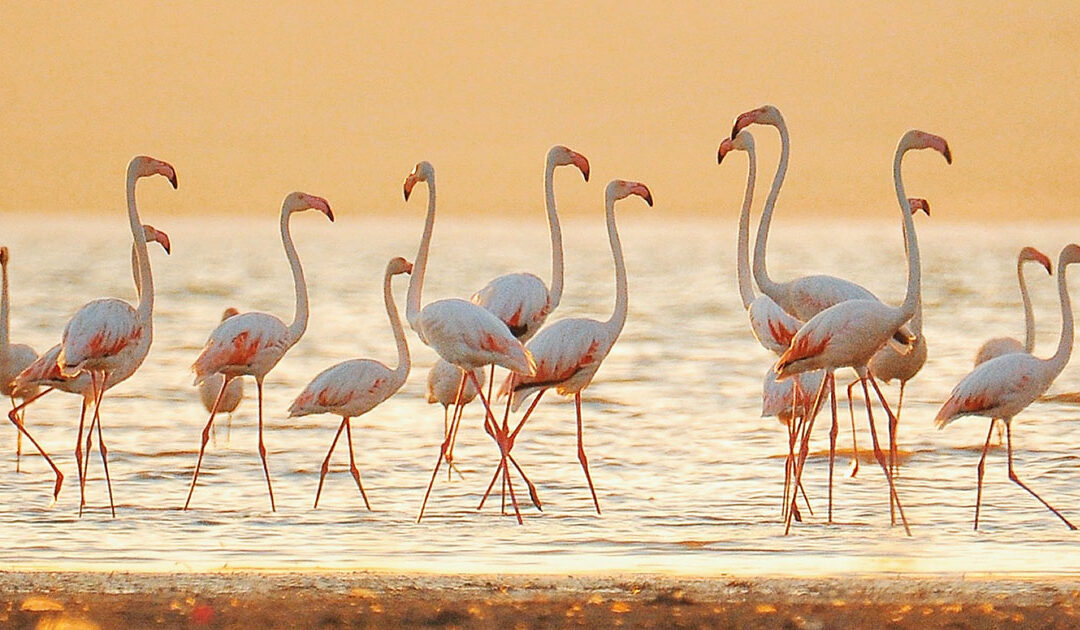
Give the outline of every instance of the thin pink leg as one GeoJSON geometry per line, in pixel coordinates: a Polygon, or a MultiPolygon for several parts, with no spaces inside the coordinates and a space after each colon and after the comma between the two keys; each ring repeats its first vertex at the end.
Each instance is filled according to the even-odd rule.
{"type": "Polygon", "coordinates": [[[359,470],[356,465],[352,440],[351,429],[351,421],[346,417],[345,428],[346,426],[346,438],[348,442],[349,449],[350,471],[357,484],[367,509],[372,511],[362,484],[359,470]]]}
{"type": "Polygon", "coordinates": [[[975,513],[974,528],[976,531],[978,528],[982,489],[986,457],[989,449],[990,441],[994,431],[995,419],[990,419],[990,426],[977,468],[977,492],[975,513]]]}
{"type": "Polygon", "coordinates": [[[258,395],[258,410],[259,414],[258,431],[258,448],[262,462],[267,482],[272,511],[276,512],[276,509],[266,455],[267,451],[264,443],[263,434],[263,406],[262,402],[263,384],[261,377],[257,377],[256,380],[258,395]]]}
{"type": "Polygon", "coordinates": [[[9,418],[16,427],[20,434],[25,434],[53,470],[56,476],[53,502],[57,499],[63,480],[63,475],[46,452],[31,435],[22,423],[18,421],[16,408],[13,408],[8,414],[9,418]]]}
{"type": "Polygon", "coordinates": [[[542,511],[542,507],[533,484],[527,477],[510,453],[513,446],[514,441],[533,411],[536,407],[541,397],[546,390],[541,390],[530,405],[514,430],[508,437],[506,441],[506,450],[500,458],[500,462],[489,486],[476,509],[481,510],[500,472],[506,465],[507,460],[513,463],[525,482],[529,489],[530,497],[537,508],[542,511]]]}
{"type": "MultiPolygon", "coordinates": [[[[794,484],[797,489],[801,484],[801,477],[809,451],[809,439],[816,416],[821,407],[825,390],[833,376],[830,370],[819,387],[813,407],[813,411],[808,420],[804,419],[800,424],[800,429],[803,424],[808,425],[802,430],[801,439],[800,452],[794,468],[794,484]]],[[[797,493],[793,491],[791,504],[789,508],[785,525],[785,536],[789,533],[794,515],[798,512],[796,502],[797,493]]]]}
{"type": "Polygon", "coordinates": [[[836,397],[835,383],[835,379],[830,379],[830,400],[832,419],[829,436],[830,441],[829,452],[829,472],[828,495],[828,523],[833,524],[833,487],[836,441],[838,434],[838,423],[836,397]]]}
{"type": "Polygon", "coordinates": [[[585,474],[597,513],[600,514],[601,512],[597,497],[588,467],[588,463],[583,446],[583,431],[581,409],[581,396],[579,391],[575,395],[575,405],[577,420],[577,434],[578,458],[585,474]]]}
{"type": "Polygon", "coordinates": [[[890,419],[894,416],[872,374],[867,372],[863,380],[863,387],[875,458],[882,467],[888,482],[891,499],[890,508],[895,504],[895,509],[899,514],[906,533],[910,536],[910,531],[886,458],[880,448],[872,412],[872,406],[866,381],[872,383],[880,403],[890,419]]]}
{"type": "Polygon", "coordinates": [[[1008,458],[1008,475],[1010,479],[1019,485],[1037,499],[1054,514],[1058,517],[1072,530],[1078,529],[1059,512],[1019,479],[1016,475],[1013,468],[1011,437],[1011,418],[1004,419],[1006,430],[1006,435],[1008,458]]]}
{"type": "Polygon", "coordinates": [[[325,478],[328,472],[329,464],[333,451],[346,425],[347,419],[343,418],[328,450],[327,454],[322,463],[319,481],[316,496],[314,502],[313,509],[317,509],[319,500],[324,483],[325,478]]]}
{"type": "Polygon", "coordinates": [[[455,397],[455,414],[450,423],[450,429],[440,447],[439,455],[426,491],[418,514],[417,523],[421,522],[426,506],[440,467],[444,460],[448,461],[448,465],[452,465],[452,456],[449,452],[452,447],[455,434],[456,435],[461,418],[461,414],[458,413],[458,405],[462,397],[467,377],[467,372],[463,370],[457,393],[455,397]]]}
{"type": "Polygon", "coordinates": [[[84,427],[86,413],[89,402],[86,397],[83,397],[78,428],[78,432],[75,447],[75,456],[80,489],[80,513],[85,503],[85,498],[84,489],[85,485],[84,478],[84,469],[82,451],[82,438],[84,427]]]}
{"type": "Polygon", "coordinates": [[[183,508],[184,510],[188,509],[199,474],[206,446],[209,441],[211,428],[217,411],[228,383],[232,379],[225,377],[218,395],[211,410],[208,421],[202,432],[200,449],[196,466],[190,486],[188,496],[183,508]]]}
{"type": "Polygon", "coordinates": [[[858,381],[852,381],[847,388],[847,397],[852,434],[853,453],[849,475],[850,479],[856,477],[859,469],[859,455],[857,443],[857,436],[852,396],[852,390],[858,381]]]}
{"type": "Polygon", "coordinates": [[[453,448],[456,441],[457,427],[460,420],[460,416],[463,406],[461,402],[467,380],[466,372],[462,369],[462,373],[455,399],[455,410],[453,419],[450,426],[450,431],[444,440],[448,440],[448,446],[446,450],[445,457],[446,461],[451,465],[453,461],[453,448]]]}
{"type": "Polygon", "coordinates": [[[894,478],[898,475],[899,467],[898,444],[897,440],[898,432],[899,419],[901,415],[906,381],[900,381],[900,387],[899,396],[896,413],[894,417],[890,418],[889,431],[890,429],[890,464],[894,478]]]}

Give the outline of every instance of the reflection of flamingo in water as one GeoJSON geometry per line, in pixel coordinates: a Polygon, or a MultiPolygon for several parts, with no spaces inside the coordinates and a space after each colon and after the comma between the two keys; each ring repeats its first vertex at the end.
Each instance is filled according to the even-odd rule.
{"type": "MultiPolygon", "coordinates": [[[[202,403],[207,412],[213,411],[215,402],[221,392],[221,399],[218,405],[217,411],[227,413],[227,437],[231,432],[232,413],[237,408],[243,397],[243,380],[239,378],[231,379],[224,392],[220,390],[225,377],[219,373],[214,373],[209,375],[196,386],[202,403]]],[[[222,322],[231,317],[240,314],[236,308],[230,307],[223,312],[221,320],[222,322]]],[[[215,447],[216,445],[216,432],[215,434],[215,447]]]]}
{"type": "MultiPolygon", "coordinates": [[[[9,418],[14,422],[17,413],[43,396],[54,390],[77,394],[83,398],[80,414],[79,427],[75,448],[75,456],[80,482],[80,511],[85,504],[84,485],[84,476],[89,458],[83,459],[81,444],[86,410],[93,400],[94,394],[90,374],[84,371],[68,378],[62,375],[57,359],[62,345],[56,344],[23,370],[15,379],[16,388],[40,387],[45,388],[34,396],[25,400],[19,407],[9,412],[9,418]]],[[[167,234],[148,225],[144,225],[144,232],[147,242],[158,242],[168,255],[171,249],[170,242],[167,234]]],[[[105,385],[106,390],[128,378],[137,366],[134,362],[128,362],[123,368],[112,373],[105,385]]],[[[141,298],[142,290],[139,278],[139,263],[137,249],[133,243],[131,265],[136,287],[136,292],[141,298]]],[[[93,422],[87,435],[86,454],[90,452],[93,427],[93,422]]]]}
{"type": "Polygon", "coordinates": [[[316,509],[332,454],[344,428],[349,449],[350,471],[358,486],[367,509],[371,510],[355,461],[351,430],[351,418],[364,414],[392,396],[404,385],[410,370],[410,358],[403,328],[393,298],[391,281],[394,275],[411,272],[413,266],[403,258],[398,257],[390,260],[386,266],[383,286],[384,300],[397,348],[398,363],[396,368],[391,369],[382,363],[371,359],[355,359],[342,362],[328,368],[315,377],[296,398],[289,409],[289,418],[321,413],[331,413],[341,416],[342,420],[321,467],[320,478],[314,504],[316,509]]]}
{"type": "MultiPolygon", "coordinates": [[[[25,405],[16,405],[16,399],[23,401],[33,398],[38,392],[38,387],[30,385],[15,386],[13,381],[16,376],[37,359],[38,355],[33,348],[25,344],[11,344],[9,334],[9,287],[8,274],[9,252],[8,247],[0,247],[0,275],[2,275],[2,290],[0,290],[0,395],[7,397],[11,400],[13,408],[23,409],[22,414],[14,416],[12,420],[17,427],[25,422],[25,405]]],[[[17,430],[16,472],[20,471],[22,432],[17,430]]]]}
{"type": "MultiPolygon", "coordinates": [[[[434,220],[436,192],[434,167],[424,160],[417,164],[404,182],[403,189],[406,202],[417,182],[427,182],[429,191],[428,207],[424,228],[409,285],[406,314],[410,326],[424,343],[435,350],[444,360],[464,370],[466,377],[472,380],[485,407],[485,429],[496,438],[502,452],[506,452],[502,431],[492,415],[489,404],[473,374],[474,369],[492,364],[500,365],[514,372],[532,375],[536,367],[531,355],[511,333],[505,324],[489,311],[469,301],[454,298],[438,300],[420,308],[422,290],[434,220]]],[[[421,519],[439,468],[448,453],[449,439],[444,439],[437,462],[418,515],[418,523],[421,519]]],[[[526,478],[535,503],[535,490],[526,478]]],[[[519,522],[521,521],[515,497],[514,504],[519,522]]],[[[456,425],[450,428],[449,435],[454,435],[456,425]]],[[[464,378],[459,389],[464,386],[464,378]]]]}
{"type": "MultiPolygon", "coordinates": [[[[263,439],[262,393],[264,377],[300,339],[306,329],[309,312],[306,283],[300,261],[289,230],[289,222],[294,213],[309,210],[317,210],[333,221],[333,213],[325,199],[300,192],[294,192],[286,196],[281,209],[280,218],[281,239],[292,270],[296,300],[293,322],[287,325],[274,315],[257,312],[242,313],[226,319],[213,331],[193,366],[196,385],[215,372],[223,375],[224,379],[218,395],[219,404],[230,380],[245,375],[252,375],[256,379],[258,403],[258,448],[266,477],[272,512],[276,510],[263,439]]],[[[218,405],[214,405],[203,431],[199,454],[184,509],[188,508],[197,481],[202,460],[218,405]]]]}
{"type": "Polygon", "coordinates": [[[95,397],[95,409],[91,424],[97,426],[99,450],[102,458],[110,500],[110,509],[115,518],[115,509],[107,460],[107,448],[103,440],[100,407],[110,379],[118,373],[133,374],[147,356],[152,340],[152,321],[154,290],[145,231],[140,221],[135,200],[135,185],[139,178],[162,174],[176,189],[177,183],[175,171],[171,165],[151,157],[137,156],[130,161],[127,171],[127,199],[129,222],[137,253],[139,268],[140,295],[137,309],[119,299],[107,298],[91,301],[79,309],[65,327],[57,360],[63,376],[74,376],[81,371],[89,372],[95,397]]]}
{"type": "Polygon", "coordinates": [[[1054,355],[1047,359],[1040,359],[1026,352],[1004,354],[980,364],[959,382],[935,417],[935,426],[941,429],[957,418],[969,415],[988,417],[991,423],[977,469],[977,490],[974,529],[978,528],[984,468],[995,419],[1001,419],[1006,427],[1008,474],[1009,478],[1036,498],[1072,530],[1077,529],[1074,525],[1018,478],[1013,469],[1011,434],[1011,422],[1014,416],[1045,392],[1068,363],[1073,345],[1073,318],[1066,278],[1066,266],[1080,262],[1080,246],[1071,243],[1060,252],[1057,274],[1062,316],[1062,330],[1058,348],[1054,355]]]}
{"type": "Polygon", "coordinates": [[[651,207],[653,202],[650,191],[644,184],[614,179],[606,188],[605,201],[607,229],[615,266],[616,299],[612,315],[604,322],[586,318],[576,318],[560,320],[543,329],[527,345],[537,362],[536,374],[527,376],[511,375],[503,385],[503,392],[511,395],[511,405],[516,410],[533,392],[537,395],[513,431],[505,437],[506,447],[484,498],[489,494],[500,472],[507,475],[507,460],[515,439],[546,390],[553,387],[562,395],[574,395],[577,424],[577,454],[588,484],[598,515],[600,509],[588,466],[582,439],[581,393],[590,383],[621,332],[627,316],[628,298],[627,277],[623,253],[615,223],[614,202],[630,195],[640,195],[651,207]]]}
{"type": "Polygon", "coordinates": [[[440,403],[444,408],[444,440],[449,439],[449,446],[446,456],[448,468],[461,474],[453,460],[454,436],[450,436],[451,420],[449,413],[449,406],[454,404],[453,420],[455,424],[464,407],[476,398],[478,391],[474,385],[474,380],[483,387],[486,377],[484,371],[479,368],[473,370],[474,379],[467,379],[459,401],[457,395],[461,381],[464,376],[461,369],[439,358],[427,374],[426,401],[431,404],[440,403]]]}
{"type": "MultiPolygon", "coordinates": [[[[904,135],[898,145],[894,159],[894,182],[901,209],[908,266],[908,283],[904,301],[899,308],[886,305],[876,299],[850,300],[832,306],[807,321],[792,340],[791,346],[778,360],[777,367],[781,378],[807,371],[824,368],[829,373],[818,392],[818,400],[822,399],[826,381],[833,381],[833,371],[842,366],[855,368],[862,383],[875,455],[885,474],[889,486],[891,502],[899,512],[906,531],[910,532],[894,486],[892,475],[878,442],[866,380],[870,381],[891,422],[896,421],[867,365],[873,354],[889,341],[915,313],[921,292],[919,253],[911,210],[904,191],[901,170],[903,156],[911,149],[932,148],[941,152],[950,163],[951,155],[945,139],[913,129],[904,135]]],[[[807,452],[813,421],[813,415],[802,436],[802,445],[795,475],[796,480],[800,479],[807,452]]],[[[833,406],[833,427],[837,426],[835,400],[833,406]]]]}

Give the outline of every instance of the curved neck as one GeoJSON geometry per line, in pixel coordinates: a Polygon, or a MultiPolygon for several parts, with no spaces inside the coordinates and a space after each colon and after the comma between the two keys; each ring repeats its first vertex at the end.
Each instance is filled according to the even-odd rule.
{"type": "Polygon", "coordinates": [[[287,258],[291,266],[294,282],[294,288],[296,296],[296,301],[293,321],[288,325],[289,341],[290,345],[295,344],[305,332],[308,320],[309,310],[306,282],[298,255],[291,236],[289,223],[292,213],[287,211],[283,208],[281,213],[280,224],[281,236],[287,258]]]}
{"type": "Polygon", "coordinates": [[[772,281],[766,270],[765,256],[768,234],[770,227],[774,206],[786,173],[790,149],[789,138],[785,123],[781,120],[776,126],[780,135],[781,143],[781,152],[771,188],[765,202],[756,237],[753,265],[753,276],[762,292],[779,302],[783,302],[778,295],[781,290],[781,286],[772,281]]]}
{"type": "Polygon", "coordinates": [[[1032,353],[1034,349],[1035,339],[1035,328],[1032,304],[1027,290],[1025,278],[1023,273],[1024,259],[1020,258],[1017,264],[1017,273],[1024,312],[1025,320],[1025,337],[1024,348],[1027,353],[1032,353]]]}
{"type": "Polygon", "coordinates": [[[9,343],[9,286],[7,264],[0,265],[0,275],[2,275],[2,286],[0,286],[0,320],[0,359],[6,353],[9,343]]]}
{"type": "Polygon", "coordinates": [[[1066,269],[1069,264],[1059,261],[1058,276],[1058,285],[1061,308],[1062,330],[1058,348],[1054,355],[1049,360],[1049,364],[1054,370],[1055,374],[1060,373],[1068,362],[1071,354],[1074,333],[1072,309],[1066,281],[1066,269]]]}
{"type": "Polygon", "coordinates": [[[613,336],[617,336],[625,323],[628,309],[628,284],[622,248],[616,226],[614,210],[614,198],[609,196],[606,200],[606,220],[610,244],[614,260],[615,270],[616,299],[612,315],[604,324],[613,330],[613,336]]]}
{"type": "Polygon", "coordinates": [[[911,319],[916,313],[921,294],[921,284],[920,259],[911,208],[905,192],[902,179],[901,168],[903,157],[907,150],[902,146],[897,149],[894,159],[894,182],[902,216],[905,250],[907,255],[908,269],[908,277],[907,288],[904,300],[900,307],[903,323],[911,319]]]}
{"type": "Polygon", "coordinates": [[[135,186],[139,176],[129,172],[127,184],[127,201],[130,227],[132,232],[136,266],[133,270],[133,275],[139,298],[137,312],[141,320],[149,321],[152,315],[154,296],[154,288],[149,261],[145,232],[138,214],[135,198],[135,186]]]}
{"type": "Polygon", "coordinates": [[[419,333],[419,319],[421,296],[434,220],[435,216],[435,208],[436,188],[434,174],[428,177],[427,181],[429,192],[428,207],[424,229],[410,279],[407,297],[406,316],[410,326],[419,333]]]}
{"type": "Polygon", "coordinates": [[[136,295],[140,300],[142,297],[142,293],[141,282],[139,276],[139,272],[140,260],[138,256],[138,252],[135,244],[133,242],[131,249],[131,268],[135,283],[136,295]]]}
{"type": "Polygon", "coordinates": [[[749,235],[750,211],[756,178],[756,154],[752,147],[748,152],[748,175],[739,222],[737,249],[737,259],[738,287],[744,308],[749,308],[755,297],[749,262],[749,235]]]}
{"type": "Polygon", "coordinates": [[[397,366],[393,371],[400,383],[404,383],[410,369],[410,359],[404,329],[392,294],[392,281],[393,275],[389,271],[385,274],[383,290],[384,294],[384,302],[396,343],[398,358],[397,366]]]}
{"type": "Polygon", "coordinates": [[[549,157],[545,173],[545,195],[547,214],[551,239],[552,257],[552,273],[549,294],[549,310],[553,311],[560,304],[564,280],[564,268],[561,229],[557,214],[553,186],[553,176],[556,166],[553,159],[549,157]]]}

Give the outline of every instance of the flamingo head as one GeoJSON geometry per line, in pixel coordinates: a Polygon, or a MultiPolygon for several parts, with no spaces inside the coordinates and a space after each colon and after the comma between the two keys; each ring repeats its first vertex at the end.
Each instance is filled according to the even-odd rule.
{"type": "Polygon", "coordinates": [[[1032,261],[1041,264],[1046,270],[1048,274],[1052,274],[1052,268],[1050,259],[1043,253],[1033,247],[1027,246],[1020,251],[1018,259],[1019,263],[1022,264],[1026,261],[1032,261]]]}
{"type": "Polygon", "coordinates": [[[169,237],[165,232],[158,230],[152,226],[147,224],[143,224],[144,234],[147,242],[155,242],[159,243],[167,254],[171,254],[171,245],[169,237]]]}
{"type": "Polygon", "coordinates": [[[912,149],[922,149],[931,148],[937,151],[943,155],[947,163],[951,164],[952,160],[951,151],[945,139],[941,137],[918,130],[910,130],[902,137],[898,151],[902,153],[912,149]]]}
{"type": "Polygon", "coordinates": [[[404,199],[408,201],[413,188],[417,182],[431,182],[434,178],[434,168],[429,162],[425,161],[418,162],[403,183],[404,199]]]}
{"type": "Polygon", "coordinates": [[[921,210],[923,212],[928,216],[930,216],[930,206],[927,200],[923,198],[908,198],[908,201],[913,217],[916,212],[921,210]]]}
{"type": "Polygon", "coordinates": [[[236,308],[232,307],[227,307],[223,313],[221,321],[224,321],[230,318],[239,314],[239,312],[236,308]]]}
{"type": "Polygon", "coordinates": [[[386,273],[389,276],[405,273],[406,274],[411,274],[413,266],[412,263],[401,257],[396,257],[387,262],[386,273]]]}
{"type": "Polygon", "coordinates": [[[717,163],[720,164],[726,155],[733,150],[740,150],[750,152],[754,151],[754,141],[752,136],[749,131],[742,130],[733,138],[725,138],[720,144],[717,155],[717,163]]]}
{"type": "Polygon", "coordinates": [[[734,140],[738,133],[743,129],[751,124],[762,124],[780,127],[784,125],[783,117],[779,110],[774,106],[770,105],[765,105],[755,109],[744,113],[738,116],[733,126],[730,138],[734,140]]]}
{"type": "Polygon", "coordinates": [[[147,156],[135,156],[130,162],[128,168],[128,175],[129,179],[136,179],[156,175],[162,175],[170,182],[175,190],[178,186],[176,173],[173,167],[169,164],[163,161],[147,156]]]}
{"type": "Polygon", "coordinates": [[[616,179],[611,181],[607,186],[606,195],[610,202],[624,198],[631,195],[637,195],[643,198],[649,206],[653,205],[651,193],[644,184],[637,182],[616,179]]]}
{"type": "Polygon", "coordinates": [[[1074,244],[1068,244],[1061,252],[1059,256],[1059,273],[1061,273],[1066,265],[1074,263],[1080,262],[1080,245],[1074,244]]]}
{"type": "Polygon", "coordinates": [[[9,258],[9,252],[7,246],[2,246],[4,247],[0,247],[0,265],[7,265],[9,258]]]}
{"type": "Polygon", "coordinates": [[[305,193],[301,192],[293,192],[286,197],[283,203],[282,210],[284,214],[288,214],[313,209],[322,212],[332,223],[334,220],[334,215],[327,201],[323,198],[305,193]]]}
{"type": "Polygon", "coordinates": [[[589,163],[586,157],[562,145],[556,145],[551,148],[548,153],[548,163],[554,166],[559,166],[572,165],[577,167],[581,172],[586,182],[589,180],[590,168],[589,163]]]}

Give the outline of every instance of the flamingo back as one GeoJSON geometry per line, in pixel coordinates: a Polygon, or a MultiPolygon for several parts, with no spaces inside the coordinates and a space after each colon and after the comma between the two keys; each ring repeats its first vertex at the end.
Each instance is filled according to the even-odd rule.
{"type": "MultiPolygon", "coordinates": [[[[462,373],[461,369],[440,358],[432,367],[428,374],[427,380],[426,401],[432,404],[437,403],[447,406],[455,403],[462,373]]],[[[467,379],[460,403],[467,404],[477,397],[477,390],[471,379],[467,379]]],[[[485,370],[476,367],[472,372],[482,387],[485,383],[486,379],[485,370]]]]}
{"type": "MultiPolygon", "coordinates": [[[[527,346],[536,361],[536,373],[531,376],[514,375],[514,390],[512,394],[512,407],[516,410],[532,392],[554,387],[559,394],[571,395],[579,392],[589,385],[614,343],[610,331],[603,323],[587,318],[563,319],[542,330],[527,346]]],[[[508,386],[505,382],[500,393],[506,393],[508,386]]]]}
{"type": "Polygon", "coordinates": [[[973,415],[995,418],[1010,419],[1047,391],[1056,374],[1048,370],[1047,362],[1026,353],[1013,353],[994,358],[977,366],[957,384],[935,417],[934,425],[940,429],[956,419],[964,416],[973,415]]]}
{"type": "Polygon", "coordinates": [[[787,311],[802,321],[807,321],[819,313],[839,303],[851,300],[878,300],[871,292],[856,283],[829,275],[810,275],[788,282],[788,304],[781,304],[787,311]]]}
{"type": "Polygon", "coordinates": [[[331,413],[346,417],[354,417],[365,413],[390,397],[400,388],[404,382],[394,378],[394,372],[380,362],[368,359],[354,359],[337,364],[318,374],[297,397],[289,408],[289,417],[323,413],[331,413]]]}
{"type": "Polygon", "coordinates": [[[512,335],[506,325],[493,314],[484,308],[464,300],[452,298],[435,301],[425,306],[420,313],[418,334],[425,343],[434,349],[445,360],[460,367],[470,369],[495,364],[522,374],[532,374],[535,368],[533,358],[518,339],[512,335]]]}
{"type": "Polygon", "coordinates": [[[257,312],[250,312],[231,317],[223,321],[214,329],[193,365],[196,376],[195,383],[199,383],[210,374],[219,373],[235,376],[252,375],[261,378],[273,368],[291,346],[287,327],[278,317],[269,314],[257,312]]]}
{"type": "Polygon", "coordinates": [[[781,378],[811,370],[828,368],[865,366],[873,355],[890,339],[897,329],[896,322],[899,310],[874,300],[849,300],[835,305],[821,312],[806,322],[793,339],[791,346],[778,360],[777,368],[781,378]]]}
{"type": "Polygon", "coordinates": [[[119,366],[130,354],[139,354],[141,348],[149,349],[150,329],[140,321],[134,308],[125,301],[113,298],[105,298],[92,301],[80,308],[68,323],[63,334],[58,362],[66,375],[78,370],[102,369],[111,370],[119,366]]]}
{"type": "Polygon", "coordinates": [[[550,311],[550,301],[548,289],[540,278],[530,273],[514,273],[500,276],[490,281],[487,285],[472,296],[471,302],[487,309],[504,322],[514,336],[523,342],[528,341],[542,326],[550,311]]]}

